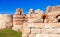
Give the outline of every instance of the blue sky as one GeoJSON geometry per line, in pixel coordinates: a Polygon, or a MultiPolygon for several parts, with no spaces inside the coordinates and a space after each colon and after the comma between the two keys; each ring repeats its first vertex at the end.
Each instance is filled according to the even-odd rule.
{"type": "Polygon", "coordinates": [[[30,8],[33,8],[34,10],[39,9],[43,10],[45,12],[47,6],[53,6],[60,5],[60,0],[0,0],[0,13],[3,14],[12,14],[12,16],[15,12],[16,8],[23,8],[25,14],[27,14],[30,8]]]}

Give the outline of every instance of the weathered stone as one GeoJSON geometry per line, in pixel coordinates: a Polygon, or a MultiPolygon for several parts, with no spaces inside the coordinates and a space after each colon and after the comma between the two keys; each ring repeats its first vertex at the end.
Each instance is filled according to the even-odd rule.
{"type": "Polygon", "coordinates": [[[60,12],[59,8],[60,10],[60,6],[48,6],[46,10],[46,13],[49,17],[48,16],[49,22],[53,23],[51,22],[55,23],[59,22],[56,20],[59,20],[55,18],[59,15],[60,15],[59,11],[60,12]]]}
{"type": "Polygon", "coordinates": [[[24,33],[29,34],[30,32],[30,28],[26,27],[24,27],[22,31],[24,33]]]}
{"type": "Polygon", "coordinates": [[[35,11],[31,8],[29,11],[29,14],[33,14],[34,12],[35,11]]]}
{"type": "Polygon", "coordinates": [[[44,24],[42,23],[30,23],[26,26],[29,27],[41,28],[44,28],[44,24]]]}
{"type": "Polygon", "coordinates": [[[25,14],[24,14],[22,9],[18,8],[17,10],[16,8],[16,12],[13,16],[13,25],[12,29],[16,31],[22,31],[23,24],[26,22],[27,22],[27,18],[25,14]]]}
{"type": "Polygon", "coordinates": [[[31,33],[34,34],[32,33],[37,34],[41,34],[42,30],[38,28],[31,28],[31,33]]]}
{"type": "Polygon", "coordinates": [[[53,12],[59,11],[60,7],[60,6],[48,6],[46,10],[47,14],[48,12],[52,12],[55,11],[53,12]]]}
{"type": "Polygon", "coordinates": [[[57,19],[60,19],[60,15],[58,15],[57,19]]]}
{"type": "Polygon", "coordinates": [[[26,26],[29,27],[35,27],[34,23],[30,23],[26,26]]]}
{"type": "Polygon", "coordinates": [[[29,37],[36,37],[35,34],[29,34],[29,37]]]}
{"type": "Polygon", "coordinates": [[[13,16],[9,14],[0,14],[0,29],[2,29],[12,27],[13,23],[13,16]]]}
{"type": "Polygon", "coordinates": [[[41,34],[37,34],[34,36],[38,37],[42,37],[41,34]]]}
{"type": "Polygon", "coordinates": [[[24,9],[18,8],[17,7],[16,12],[15,14],[20,15],[24,15],[23,10],[24,9]]]}
{"type": "Polygon", "coordinates": [[[12,28],[12,30],[17,31],[17,32],[22,31],[22,25],[14,25],[12,28]]]}
{"type": "Polygon", "coordinates": [[[24,14],[22,9],[20,8],[16,9],[16,13],[13,15],[13,18],[12,15],[6,14],[2,15],[1,13],[0,16],[0,29],[2,29],[11,27],[13,30],[19,32],[17,31],[22,31],[22,37],[60,37],[60,22],[59,24],[60,20],[60,6],[57,6],[53,7],[55,6],[51,7],[49,7],[51,6],[47,7],[46,13],[42,13],[44,12],[38,9],[34,11],[33,9],[30,9],[28,14],[26,15],[24,14]],[[12,22],[13,24],[13,28],[12,26],[12,22]]]}
{"type": "Polygon", "coordinates": [[[28,16],[27,14],[28,20],[28,22],[38,23],[43,21],[40,20],[42,19],[41,16],[43,14],[42,11],[38,10],[40,9],[35,10],[35,14],[33,9],[30,9],[28,16]]]}
{"type": "Polygon", "coordinates": [[[44,28],[49,28],[47,29],[52,28],[60,27],[60,24],[59,26],[60,23],[49,23],[50,24],[46,23],[44,24],[44,28]]]}
{"type": "Polygon", "coordinates": [[[56,34],[36,34],[36,37],[60,37],[60,35],[56,34]]]}
{"type": "Polygon", "coordinates": [[[43,14],[43,11],[39,9],[35,10],[36,15],[37,14],[41,14],[39,15],[43,14]]]}
{"type": "Polygon", "coordinates": [[[28,35],[24,33],[23,32],[22,37],[28,37],[28,35]]]}
{"type": "Polygon", "coordinates": [[[47,33],[54,34],[60,34],[60,28],[54,28],[50,29],[46,29],[47,33]]]}

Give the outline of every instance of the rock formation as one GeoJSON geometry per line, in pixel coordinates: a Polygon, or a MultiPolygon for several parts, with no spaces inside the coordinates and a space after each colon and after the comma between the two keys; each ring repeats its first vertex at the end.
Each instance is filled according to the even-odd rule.
{"type": "Polygon", "coordinates": [[[57,20],[59,19],[55,18],[59,15],[60,15],[60,6],[48,6],[46,10],[46,14],[48,15],[49,22],[59,22],[57,20]]]}
{"type": "Polygon", "coordinates": [[[25,21],[26,22],[27,21],[26,16],[23,12],[23,10],[19,8],[15,10],[17,11],[16,12],[13,16],[13,28],[11,29],[16,30],[17,28],[17,31],[21,31],[22,28],[21,28],[25,21]]]}
{"type": "Polygon", "coordinates": [[[43,11],[39,9],[36,10],[30,9],[28,14],[26,16],[23,12],[23,9],[19,8],[17,8],[15,14],[14,14],[12,18],[12,15],[6,14],[0,14],[0,29],[7,28],[12,26],[12,28],[13,30],[19,32],[17,31],[22,31],[22,37],[60,37],[60,6],[48,6],[46,10],[46,13],[43,13],[43,11]],[[13,22],[13,27],[12,25],[13,22]]]}
{"type": "Polygon", "coordinates": [[[32,10],[31,14],[28,14],[29,16],[28,17],[29,19],[28,19],[28,23],[24,25],[23,25],[23,29],[22,29],[22,37],[60,37],[60,23],[59,22],[60,22],[60,13],[59,12],[60,12],[59,10],[60,9],[60,7],[57,6],[56,7],[51,7],[49,6],[49,7],[48,6],[45,14],[41,12],[40,11],[39,9],[38,10],[35,10],[35,13],[34,10],[32,10]],[[30,15],[32,15],[30,16],[30,15]],[[41,21],[41,20],[43,20],[41,21]],[[56,9],[57,9],[57,10],[56,9]],[[56,10],[56,11],[55,10],[56,10]],[[55,12],[55,13],[54,13],[55,12]],[[28,31],[28,32],[27,32],[28,31]]]}
{"type": "Polygon", "coordinates": [[[41,22],[42,23],[43,22],[42,17],[43,11],[39,10],[41,9],[36,9],[38,10],[35,10],[36,20],[36,22],[41,22]]]}
{"type": "Polygon", "coordinates": [[[34,21],[36,17],[33,9],[30,9],[29,12],[29,14],[27,14],[28,20],[28,22],[34,22],[34,21]]]}
{"type": "Polygon", "coordinates": [[[11,20],[13,20],[13,16],[9,14],[0,14],[0,29],[2,29],[10,27],[13,25],[13,21],[11,20]]]}
{"type": "Polygon", "coordinates": [[[41,22],[42,22],[41,14],[42,16],[43,12],[42,11],[38,9],[34,11],[35,10],[31,9],[30,8],[29,13],[27,16],[28,18],[28,22],[34,22],[32,23],[36,22],[34,23],[41,22]]]}

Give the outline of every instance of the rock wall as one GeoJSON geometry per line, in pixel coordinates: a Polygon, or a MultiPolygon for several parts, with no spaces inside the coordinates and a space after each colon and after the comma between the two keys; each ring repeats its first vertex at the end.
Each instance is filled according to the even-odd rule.
{"type": "Polygon", "coordinates": [[[30,9],[29,12],[29,14],[27,14],[28,20],[28,22],[33,22],[31,23],[36,22],[43,22],[42,18],[41,17],[43,13],[40,9],[35,10],[35,11],[32,9],[30,9]]]}
{"type": "Polygon", "coordinates": [[[60,10],[60,6],[52,7],[49,6],[49,8],[48,6],[45,14],[40,10],[39,9],[34,11],[35,10],[31,9],[29,10],[29,14],[27,15],[28,19],[27,23],[24,23],[22,31],[22,37],[60,37],[60,12],[59,14],[60,10]]]}
{"type": "Polygon", "coordinates": [[[28,14],[26,16],[23,12],[23,9],[19,8],[17,8],[15,14],[14,14],[12,18],[12,15],[6,14],[0,14],[0,29],[8,27],[11,27],[13,22],[13,27],[12,28],[13,30],[19,32],[17,31],[22,31],[22,37],[60,37],[60,6],[48,6],[46,10],[46,13],[42,13],[44,12],[39,9],[36,10],[30,9],[28,14]]]}
{"type": "Polygon", "coordinates": [[[53,7],[49,6],[48,6],[46,10],[46,13],[43,13],[43,11],[39,9],[36,10],[30,9],[27,15],[26,16],[23,12],[23,9],[19,8],[17,8],[15,14],[13,16],[13,25],[12,29],[16,31],[22,31],[23,25],[26,23],[56,23],[60,22],[60,12],[59,14],[60,10],[59,12],[60,6],[51,6],[53,7]]]}
{"type": "Polygon", "coordinates": [[[27,15],[26,16],[23,12],[23,9],[19,8],[17,8],[15,14],[13,16],[8,14],[0,14],[0,29],[10,27],[11,27],[11,25],[13,30],[19,32],[17,31],[22,31],[22,37],[60,37],[60,6],[48,6],[46,10],[46,13],[42,13],[44,12],[39,9],[36,10],[30,9],[27,15]],[[13,25],[14,26],[12,26],[12,25],[13,25]]]}
{"type": "Polygon", "coordinates": [[[21,31],[22,27],[22,26],[26,21],[27,23],[26,15],[24,14],[22,9],[18,8],[17,10],[16,8],[16,12],[13,16],[13,25],[12,29],[16,31],[21,31]]]}
{"type": "MultiPolygon", "coordinates": [[[[48,18],[50,23],[51,22],[51,23],[53,22],[54,23],[58,22],[58,18],[60,14],[60,6],[49,6],[46,8],[46,13],[48,15],[48,18]],[[57,17],[58,16],[58,17],[57,17]],[[57,18],[56,17],[57,17],[57,18]]],[[[59,19],[60,19],[60,18],[59,19]]]]}
{"type": "Polygon", "coordinates": [[[0,29],[8,27],[11,27],[13,23],[13,22],[12,19],[13,21],[13,16],[8,14],[0,14],[0,29]]]}
{"type": "Polygon", "coordinates": [[[22,36],[23,37],[60,37],[60,23],[30,23],[23,25],[22,36]]]}

